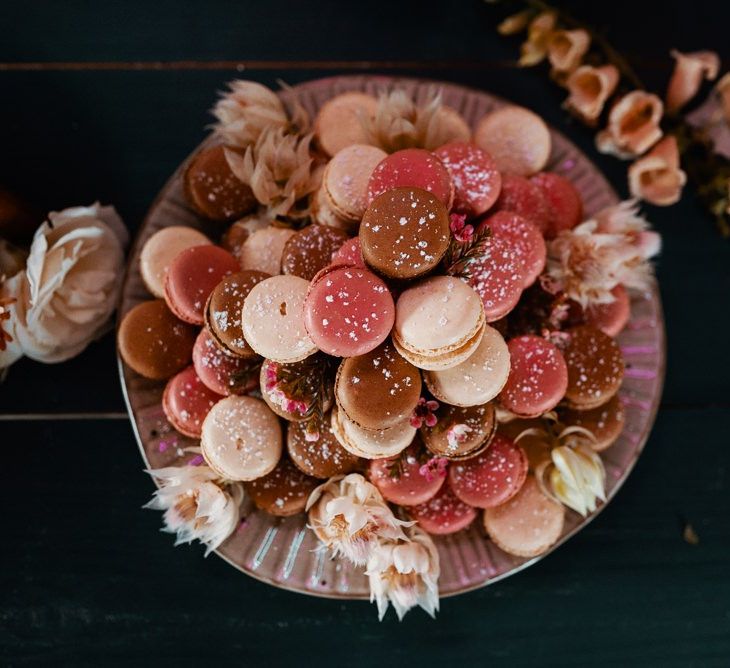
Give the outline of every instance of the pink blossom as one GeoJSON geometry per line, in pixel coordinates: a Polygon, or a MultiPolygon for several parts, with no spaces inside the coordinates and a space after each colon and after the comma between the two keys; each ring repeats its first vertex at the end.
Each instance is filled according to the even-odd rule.
{"type": "Polygon", "coordinates": [[[474,233],[474,229],[472,225],[466,223],[466,217],[465,215],[453,213],[450,217],[450,228],[453,235],[456,240],[462,243],[466,243],[472,239],[474,233]]]}
{"type": "Polygon", "coordinates": [[[423,426],[424,422],[427,427],[432,427],[436,425],[438,420],[437,416],[435,414],[439,407],[439,403],[434,400],[428,400],[422,397],[418,399],[418,403],[410,419],[410,425],[417,429],[423,426]]]}
{"type": "Polygon", "coordinates": [[[446,475],[446,471],[448,464],[448,460],[443,457],[433,457],[419,468],[419,472],[429,483],[437,477],[443,477],[446,475]]]}

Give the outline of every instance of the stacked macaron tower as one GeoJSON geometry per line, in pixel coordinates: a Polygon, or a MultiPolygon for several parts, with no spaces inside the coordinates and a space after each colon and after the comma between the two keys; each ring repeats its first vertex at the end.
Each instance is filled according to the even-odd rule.
{"type": "Polygon", "coordinates": [[[153,298],[128,311],[119,329],[119,349],[125,363],[144,377],[167,382],[162,405],[171,426],[201,443],[196,463],[208,468],[221,487],[240,485],[258,510],[280,517],[310,511],[309,523],[327,546],[361,564],[343,545],[350,516],[333,511],[331,490],[324,508],[323,491],[357,483],[399,528],[385,542],[407,542],[414,525],[430,535],[453,535],[480,519],[487,539],[514,556],[534,557],[548,550],[561,536],[566,506],[586,515],[603,496],[605,473],[598,453],[615,442],[624,424],[623,408],[617,396],[625,368],[615,337],[629,320],[629,295],[620,282],[610,286],[612,298],[582,304],[557,288],[545,268],[550,243],[582,223],[582,202],[574,186],[560,175],[543,171],[551,152],[550,134],[541,118],[523,108],[505,107],[484,117],[473,131],[453,109],[435,108],[441,124],[418,146],[379,139],[377,123],[389,101],[354,92],[335,97],[323,106],[313,124],[315,148],[306,148],[309,184],[287,213],[271,215],[271,199],[261,195],[258,146],[282,127],[262,131],[253,145],[234,145],[231,119],[218,126],[222,142],[202,150],[186,166],[184,194],[198,216],[217,223],[218,242],[189,227],[164,227],[145,242],[139,270],[153,298]]]}

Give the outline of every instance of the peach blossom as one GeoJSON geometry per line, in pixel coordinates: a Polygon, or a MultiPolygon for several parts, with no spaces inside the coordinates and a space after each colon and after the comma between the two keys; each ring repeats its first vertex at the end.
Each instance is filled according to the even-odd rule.
{"type": "Polygon", "coordinates": [[[546,11],[537,15],[529,24],[527,40],[522,44],[520,58],[518,62],[520,66],[530,66],[538,64],[546,57],[549,39],[554,30],[556,21],[556,16],[554,12],[546,11]]]}
{"type": "Polygon", "coordinates": [[[590,36],[586,30],[580,29],[576,30],[560,30],[552,32],[548,40],[547,47],[548,58],[555,72],[567,73],[571,72],[577,68],[590,45],[590,36]]]}
{"type": "Polygon", "coordinates": [[[575,113],[587,123],[594,124],[602,112],[607,99],[612,95],[618,83],[619,77],[618,69],[612,64],[599,67],[584,65],[574,70],[568,78],[565,84],[569,92],[569,96],[563,105],[575,113]]]}
{"type": "Polygon", "coordinates": [[[663,104],[659,96],[639,90],[629,93],[620,99],[612,108],[610,112],[607,127],[596,136],[596,146],[600,152],[611,154],[624,159],[636,157],[643,154],[659,140],[663,134],[660,125],[663,112],[663,104]]]}
{"type": "Polygon", "coordinates": [[[667,206],[675,203],[680,199],[683,187],[686,182],[686,174],[680,167],[677,143],[675,136],[667,136],[658,143],[654,147],[649,153],[635,161],[629,168],[628,173],[630,191],[633,196],[642,199],[658,206],[667,206]]]}
{"type": "Polygon", "coordinates": [[[699,90],[703,79],[714,80],[718,75],[720,60],[717,53],[710,51],[699,51],[686,54],[672,49],[671,54],[675,61],[675,67],[668,86],[666,97],[667,112],[673,113],[679,110],[693,98],[699,90]]]}

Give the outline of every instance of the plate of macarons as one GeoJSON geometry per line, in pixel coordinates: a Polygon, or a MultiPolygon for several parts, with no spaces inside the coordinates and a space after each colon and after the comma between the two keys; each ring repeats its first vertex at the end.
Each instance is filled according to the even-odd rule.
{"type": "Polygon", "coordinates": [[[307,82],[278,92],[274,101],[254,88],[250,99],[232,94],[216,107],[217,128],[174,173],[149,210],[131,253],[120,306],[118,343],[121,383],[146,470],[200,465],[233,490],[236,508],[225,531],[211,522],[207,545],[237,569],[278,587],[318,596],[359,599],[371,596],[365,569],[333,548],[332,526],[311,513],[321,490],[357,475],[399,522],[420,527],[434,543],[440,565],[439,596],[455,595],[495,582],[537,562],[587,525],[616,494],[640,455],[654,421],[662,389],[665,361],[664,322],[655,279],[598,286],[587,298],[560,273],[578,230],[620,204],[610,184],[582,152],[534,113],[487,93],[452,84],[377,76],[344,76],[307,82]]]}

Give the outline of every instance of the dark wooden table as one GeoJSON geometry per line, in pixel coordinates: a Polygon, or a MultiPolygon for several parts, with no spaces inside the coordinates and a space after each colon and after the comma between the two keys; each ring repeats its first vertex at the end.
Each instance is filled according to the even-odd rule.
{"type": "MultiPolygon", "coordinates": [[[[229,661],[244,665],[392,665],[396,664],[487,665],[730,665],[730,242],[721,240],[689,193],[675,208],[647,210],[666,242],[658,266],[669,336],[669,367],[661,411],[644,455],[616,500],[588,528],[553,555],[522,574],[475,593],[444,600],[436,623],[417,610],[399,624],[392,615],[379,625],[369,604],[326,601],[284,592],[245,577],[215,557],[203,560],[201,547],[173,548],[171,536],[159,532],[160,515],[139,509],[152,492],[126,416],[118,381],[111,334],[73,361],[51,367],[21,360],[0,387],[1,505],[0,664],[189,665],[229,661]],[[681,536],[686,522],[695,527],[700,544],[690,545],[681,536]]],[[[477,0],[432,4],[417,2],[313,3],[218,0],[206,2],[68,0],[61,2],[4,2],[0,7],[0,181],[48,210],[99,200],[116,205],[133,232],[167,176],[205,134],[215,93],[236,76],[273,84],[279,77],[291,83],[345,71],[387,71],[453,81],[487,89],[533,108],[584,148],[625,195],[625,165],[594,152],[590,133],[566,119],[559,106],[561,95],[542,72],[515,70],[516,43],[494,35],[494,11],[477,0]]],[[[585,18],[608,29],[613,42],[632,58],[649,84],[663,89],[670,71],[669,48],[720,50],[726,70],[730,66],[729,13],[720,3],[700,0],[692,3],[569,3],[585,18]]]]}

